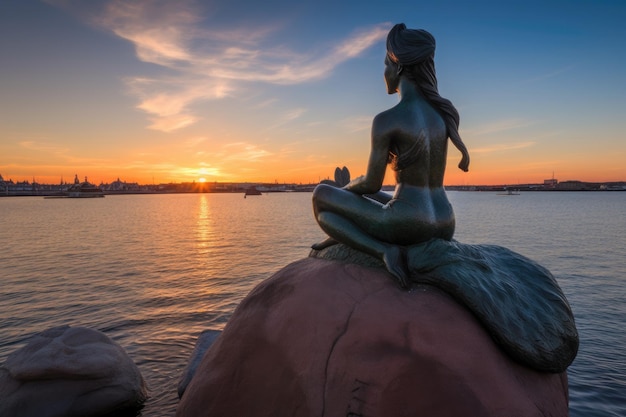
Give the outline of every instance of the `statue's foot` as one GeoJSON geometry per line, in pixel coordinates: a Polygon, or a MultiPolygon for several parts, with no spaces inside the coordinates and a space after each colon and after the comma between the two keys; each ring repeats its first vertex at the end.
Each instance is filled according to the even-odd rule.
{"type": "Polygon", "coordinates": [[[403,249],[399,246],[391,245],[385,252],[383,256],[383,261],[387,269],[394,277],[398,282],[402,289],[410,289],[410,274],[408,270],[405,253],[403,249]]]}
{"type": "Polygon", "coordinates": [[[334,245],[338,244],[339,242],[334,239],[330,237],[325,240],[321,242],[312,245],[311,248],[315,250],[321,250],[334,245]]]}

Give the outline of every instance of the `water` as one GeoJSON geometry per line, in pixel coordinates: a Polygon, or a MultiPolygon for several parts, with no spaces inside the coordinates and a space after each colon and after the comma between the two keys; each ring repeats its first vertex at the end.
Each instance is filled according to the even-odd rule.
{"type": "MultiPolygon", "coordinates": [[[[238,303],[256,284],[284,266],[308,255],[310,244],[325,237],[312,219],[310,193],[279,193],[244,199],[242,194],[204,194],[108,196],[103,199],[45,199],[38,197],[0,198],[0,363],[33,334],[56,325],[88,326],[103,331],[123,346],[139,367],[148,384],[150,395],[141,416],[173,416],[177,403],[176,386],[199,333],[206,329],[222,329],[238,303]]],[[[579,355],[568,371],[570,387],[570,413],[572,417],[626,416],[626,346],[622,328],[626,320],[626,210],[626,193],[613,192],[579,193],[523,193],[519,196],[499,196],[494,193],[449,192],[457,217],[456,239],[465,243],[487,243],[505,246],[535,260],[552,270],[572,305],[581,338],[579,355]]]]}

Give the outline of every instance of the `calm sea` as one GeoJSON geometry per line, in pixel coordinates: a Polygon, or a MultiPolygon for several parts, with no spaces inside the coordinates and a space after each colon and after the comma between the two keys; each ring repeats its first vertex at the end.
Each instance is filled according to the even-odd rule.
{"type": "MultiPolygon", "coordinates": [[[[33,334],[57,325],[87,326],[103,331],[123,346],[139,367],[148,384],[151,396],[142,412],[142,416],[173,416],[177,403],[176,387],[199,333],[206,329],[222,329],[238,303],[255,285],[289,263],[307,256],[311,244],[325,237],[313,220],[309,193],[277,193],[244,199],[242,194],[131,195],[109,196],[103,199],[44,199],[40,197],[0,198],[0,363],[33,334]]],[[[626,271],[626,192],[539,192],[510,196],[476,192],[448,192],[457,216],[456,239],[465,243],[487,243],[505,246],[533,259],[550,269],[561,285],[574,311],[581,339],[579,355],[569,370],[571,417],[626,416],[626,271]]]]}

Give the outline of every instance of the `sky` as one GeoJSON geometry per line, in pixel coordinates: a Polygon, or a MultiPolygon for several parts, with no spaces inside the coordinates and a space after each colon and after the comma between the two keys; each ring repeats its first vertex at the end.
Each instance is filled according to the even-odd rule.
{"type": "MultiPolygon", "coordinates": [[[[435,59],[440,94],[452,101],[461,115],[460,133],[472,158],[468,174],[456,168],[461,155],[450,143],[445,185],[540,183],[549,178],[602,182],[626,180],[626,1],[516,1],[391,1],[155,0],[0,0],[0,174],[6,180],[57,183],[87,176],[91,183],[124,181],[144,184],[193,181],[297,183],[315,183],[334,174],[335,167],[347,166],[354,177],[366,173],[372,117],[398,103],[398,95],[387,95],[383,77],[386,35],[395,22],[430,31],[437,40],[435,59]]],[[[390,173],[384,183],[394,183],[390,173]]]]}

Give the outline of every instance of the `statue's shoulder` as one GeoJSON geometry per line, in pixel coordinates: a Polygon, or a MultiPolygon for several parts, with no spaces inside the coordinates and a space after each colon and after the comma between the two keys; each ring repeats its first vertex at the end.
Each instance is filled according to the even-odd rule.
{"type": "Polygon", "coordinates": [[[393,107],[379,113],[374,117],[372,124],[372,132],[374,136],[378,135],[383,136],[393,131],[398,129],[402,122],[403,118],[399,110],[398,104],[393,107]]]}

